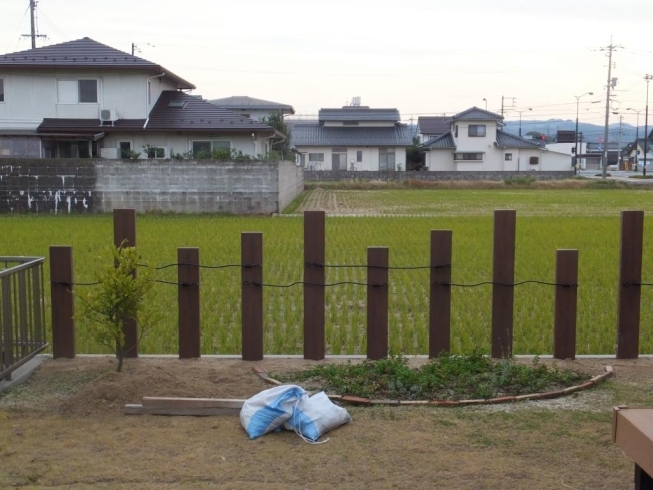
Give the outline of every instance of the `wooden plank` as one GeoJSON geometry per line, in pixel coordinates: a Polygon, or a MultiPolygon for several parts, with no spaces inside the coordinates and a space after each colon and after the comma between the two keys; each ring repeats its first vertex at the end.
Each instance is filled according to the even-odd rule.
{"type": "MultiPolygon", "coordinates": [[[[123,244],[128,247],[136,247],[136,213],[134,209],[113,209],[114,235],[114,244],[117,249],[123,244]]],[[[124,344],[123,352],[125,358],[138,358],[138,331],[137,324],[135,319],[130,318],[123,321],[124,344]]],[[[131,273],[136,276],[136,269],[131,273]]]]}
{"type": "Polygon", "coordinates": [[[243,266],[241,275],[242,283],[242,359],[248,361],[257,361],[263,359],[263,288],[262,284],[263,280],[263,235],[259,232],[242,232],[241,237],[241,262],[243,266]],[[254,265],[257,267],[245,267],[245,265],[254,265]]]}
{"type": "Polygon", "coordinates": [[[451,296],[451,286],[445,285],[451,283],[452,235],[452,230],[431,230],[430,279],[429,345],[429,357],[433,358],[450,351],[451,296]]]}
{"type": "Polygon", "coordinates": [[[634,359],[638,357],[639,348],[640,313],[641,285],[643,244],[644,211],[623,211],[621,217],[620,266],[618,297],[617,328],[617,344],[616,355],[617,359],[634,359]]]}
{"type": "Polygon", "coordinates": [[[514,295],[515,246],[516,226],[516,210],[496,210],[494,214],[493,278],[492,307],[492,358],[499,358],[509,357],[512,355],[513,335],[514,295]]]}
{"type": "Polygon", "coordinates": [[[325,264],[325,211],[304,211],[304,281],[312,284],[304,284],[304,359],[321,360],[325,358],[325,287],[316,285],[325,283],[325,271],[324,267],[309,264],[325,264]]]}
{"type": "Polygon", "coordinates": [[[166,397],[143,397],[142,404],[144,407],[157,408],[223,408],[241,408],[246,400],[240,399],[226,399],[204,398],[188,398],[166,397]]]}
{"type": "Polygon", "coordinates": [[[367,358],[373,360],[386,358],[388,354],[388,287],[379,286],[388,284],[389,249],[385,247],[368,247],[367,274],[367,358]]]}
{"type": "MultiPolygon", "coordinates": [[[[555,293],[554,336],[554,358],[575,360],[576,344],[577,300],[578,287],[566,286],[556,286],[555,293]]],[[[556,250],[556,284],[578,284],[578,250],[556,250]]]]}
{"type": "Polygon", "coordinates": [[[241,409],[237,408],[226,408],[212,407],[196,408],[172,407],[166,408],[148,407],[144,407],[141,405],[129,404],[124,407],[123,412],[126,415],[156,415],[179,416],[213,416],[228,415],[239,416],[241,409]]]}
{"type": "Polygon", "coordinates": [[[73,266],[73,249],[69,246],[50,246],[50,253],[51,301],[53,358],[75,358],[76,353],[75,344],[74,293],[73,266]]]}
{"type": "Polygon", "coordinates": [[[178,248],[178,315],[179,359],[197,358],[201,357],[200,342],[201,337],[200,330],[200,272],[199,265],[200,261],[199,248],[178,248]]]}

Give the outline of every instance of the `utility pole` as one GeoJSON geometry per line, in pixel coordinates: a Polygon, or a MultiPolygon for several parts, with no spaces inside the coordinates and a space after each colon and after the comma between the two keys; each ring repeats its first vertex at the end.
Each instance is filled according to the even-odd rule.
{"type": "Polygon", "coordinates": [[[132,42],[131,45],[131,55],[133,56],[135,55],[135,51],[137,47],[135,43],[132,42]]]}
{"type": "Polygon", "coordinates": [[[647,74],[644,78],[647,84],[646,97],[645,120],[644,146],[644,158],[643,175],[646,175],[647,156],[649,135],[648,134],[648,104],[649,86],[649,82],[653,79],[653,75],[647,74]]]}
{"type": "Polygon", "coordinates": [[[622,46],[616,46],[612,44],[612,37],[611,42],[607,48],[601,48],[601,50],[608,50],[608,56],[609,60],[608,67],[607,88],[606,103],[604,137],[603,145],[604,144],[602,159],[602,178],[607,179],[608,148],[609,140],[608,141],[609,133],[609,125],[610,103],[610,91],[616,84],[616,78],[613,82],[611,75],[612,63],[612,54],[614,50],[622,46]]]}
{"type": "Polygon", "coordinates": [[[511,108],[514,108],[515,104],[516,98],[512,97],[506,97],[502,96],[501,101],[502,99],[501,106],[501,115],[503,118],[504,114],[504,100],[511,100],[511,108]]]}
{"type": "Polygon", "coordinates": [[[29,34],[24,34],[20,37],[31,37],[31,48],[34,49],[36,48],[36,38],[39,37],[43,38],[48,37],[45,35],[37,34],[36,21],[36,12],[37,0],[29,0],[30,7],[31,33],[29,34]]]}

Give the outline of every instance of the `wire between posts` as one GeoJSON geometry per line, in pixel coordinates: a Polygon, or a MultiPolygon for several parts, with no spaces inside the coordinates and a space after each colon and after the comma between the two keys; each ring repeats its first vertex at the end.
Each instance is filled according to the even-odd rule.
{"type": "Polygon", "coordinates": [[[367,265],[356,264],[348,265],[324,264],[317,262],[305,262],[305,266],[311,267],[326,268],[369,268],[387,270],[405,270],[428,269],[451,268],[451,264],[434,265],[422,266],[389,266],[367,265]]]}
{"type": "Polygon", "coordinates": [[[478,283],[472,284],[466,284],[443,282],[436,282],[432,284],[435,286],[458,287],[468,288],[482,286],[485,285],[497,285],[501,286],[514,287],[519,286],[530,283],[535,284],[552,286],[561,287],[578,288],[579,285],[576,283],[554,283],[542,281],[534,280],[528,280],[515,283],[503,283],[491,281],[486,281],[478,283]]]}
{"type": "Polygon", "coordinates": [[[252,281],[244,281],[242,285],[251,285],[263,287],[283,288],[287,288],[295,286],[300,284],[324,287],[329,287],[341,285],[345,284],[354,285],[374,287],[380,287],[387,288],[390,286],[386,283],[372,284],[356,282],[346,281],[331,283],[324,284],[314,283],[302,281],[297,281],[289,284],[283,285],[256,282],[252,281]]]}
{"type": "Polygon", "coordinates": [[[73,283],[57,281],[52,281],[50,286],[63,286],[68,288],[72,286],[93,286],[98,285],[101,283],[99,281],[86,283],[76,283],[78,282],[73,283]]]}
{"type": "Polygon", "coordinates": [[[625,287],[638,286],[653,286],[653,283],[648,283],[636,282],[628,283],[626,282],[621,284],[625,287]]]}
{"type": "MultiPolygon", "coordinates": [[[[206,265],[191,263],[172,263],[164,265],[155,267],[154,266],[154,270],[161,270],[166,269],[171,267],[188,266],[192,266],[205,269],[212,269],[235,268],[261,268],[261,264],[235,264],[213,265],[206,265]]],[[[150,267],[146,264],[137,264],[138,267],[150,267]]]]}

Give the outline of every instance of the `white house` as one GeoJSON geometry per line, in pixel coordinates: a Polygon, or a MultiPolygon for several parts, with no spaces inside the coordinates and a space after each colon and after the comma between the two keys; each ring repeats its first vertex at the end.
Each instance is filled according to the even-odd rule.
{"type": "Polygon", "coordinates": [[[412,144],[411,132],[407,125],[400,123],[400,116],[397,109],[374,109],[364,106],[346,106],[339,109],[320,109],[319,120],[314,122],[295,121],[292,127],[291,136],[292,147],[299,153],[299,164],[309,170],[330,170],[383,171],[406,170],[406,148],[412,144]]]}
{"type": "Polygon", "coordinates": [[[421,148],[425,153],[425,164],[429,171],[544,171],[571,170],[570,156],[543,148],[536,143],[502,131],[503,116],[475,107],[473,107],[450,118],[449,131],[422,144],[421,148]]]}
{"type": "Polygon", "coordinates": [[[643,168],[645,157],[645,150],[646,152],[646,165],[648,169],[653,163],[653,131],[649,134],[648,141],[644,138],[640,138],[635,142],[631,143],[624,149],[627,153],[629,161],[637,165],[638,170],[639,169],[643,168]]]}
{"type": "Polygon", "coordinates": [[[255,120],[260,121],[264,118],[268,119],[274,113],[280,112],[284,115],[292,115],[296,113],[292,105],[285,104],[244,96],[233,96],[231,97],[209,100],[209,102],[217,106],[231,111],[241,115],[255,120]]]}
{"type": "Polygon", "coordinates": [[[420,144],[424,143],[429,140],[442,135],[449,131],[451,118],[444,116],[420,116],[417,123],[418,127],[419,140],[420,144]]]}
{"type": "Polygon", "coordinates": [[[159,65],[120,51],[87,38],[0,56],[0,157],[84,158],[89,157],[120,158],[135,152],[143,158],[161,158],[176,154],[206,154],[209,150],[234,148],[250,155],[266,154],[275,131],[269,126],[213,105],[202,99],[181,91],[195,89],[194,85],[159,65]]]}

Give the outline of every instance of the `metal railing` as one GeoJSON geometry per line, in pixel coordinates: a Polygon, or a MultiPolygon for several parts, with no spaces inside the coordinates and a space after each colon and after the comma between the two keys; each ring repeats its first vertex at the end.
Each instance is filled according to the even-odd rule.
{"type": "Polygon", "coordinates": [[[12,372],[27,362],[48,346],[45,331],[45,299],[43,269],[44,257],[0,256],[0,379],[10,380],[12,372]]]}

